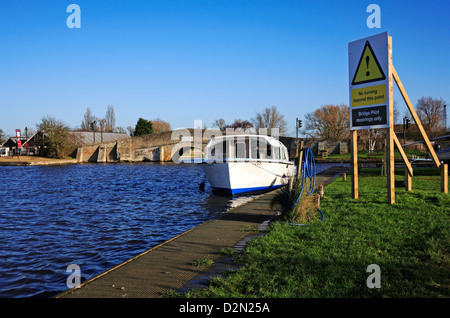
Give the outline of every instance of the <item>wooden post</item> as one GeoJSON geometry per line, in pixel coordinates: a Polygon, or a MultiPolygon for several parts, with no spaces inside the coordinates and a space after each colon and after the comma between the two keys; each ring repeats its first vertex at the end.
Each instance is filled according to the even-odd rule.
{"type": "Polygon", "coordinates": [[[405,175],[404,182],[405,190],[407,191],[411,191],[412,189],[412,176],[409,172],[407,168],[405,166],[405,175]]]}
{"type": "Polygon", "coordinates": [[[400,153],[404,163],[411,176],[413,175],[413,170],[411,165],[399,141],[397,136],[394,133],[394,140],[395,144],[399,150],[400,153]]]}
{"type": "Polygon", "coordinates": [[[448,194],[448,173],[444,173],[444,170],[448,172],[448,168],[443,168],[441,163],[438,158],[421,123],[419,118],[416,113],[412,104],[394,67],[392,66],[393,77],[402,96],[421,134],[427,148],[432,157],[433,160],[436,166],[441,169],[441,191],[448,194]]]}
{"type": "Polygon", "coordinates": [[[405,164],[405,177],[404,182],[406,191],[411,191],[412,189],[411,182],[411,178],[413,175],[413,170],[411,165],[396,135],[394,133],[394,140],[395,144],[399,150],[400,153],[405,164]]]}
{"type": "Polygon", "coordinates": [[[304,141],[301,141],[301,145],[298,161],[297,176],[297,180],[300,180],[301,172],[301,167],[303,155],[304,141]]]}
{"type": "Polygon", "coordinates": [[[323,198],[324,194],[323,185],[322,183],[319,187],[319,189],[318,193],[321,198],[323,198]]]}
{"type": "Polygon", "coordinates": [[[448,164],[443,164],[440,166],[441,178],[441,192],[446,193],[448,193],[448,164]]]}
{"type": "Polygon", "coordinates": [[[392,49],[392,38],[390,35],[388,38],[388,48],[389,70],[389,125],[387,137],[387,176],[387,181],[388,203],[391,204],[395,204],[395,176],[394,163],[395,165],[394,156],[394,134],[395,136],[394,127],[393,104],[393,78],[392,49]]]}
{"type": "Polygon", "coordinates": [[[352,133],[352,154],[351,152],[352,160],[352,198],[354,199],[358,199],[358,172],[357,151],[357,130],[353,130],[352,133]]]}
{"type": "Polygon", "coordinates": [[[392,65],[392,71],[393,77],[402,96],[420,132],[428,150],[430,153],[434,162],[438,168],[441,164],[433,148],[423,127],[418,116],[417,115],[411,102],[396,71],[392,65]]]}
{"type": "Polygon", "coordinates": [[[316,207],[319,208],[320,206],[320,196],[319,194],[315,194],[314,198],[315,200],[316,207]]]}

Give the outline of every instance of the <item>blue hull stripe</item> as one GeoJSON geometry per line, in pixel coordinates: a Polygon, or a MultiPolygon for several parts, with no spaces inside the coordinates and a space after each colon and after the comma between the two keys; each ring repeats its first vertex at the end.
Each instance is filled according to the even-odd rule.
{"type": "Polygon", "coordinates": [[[232,189],[226,188],[212,188],[215,190],[229,194],[238,194],[252,192],[264,191],[273,190],[279,188],[284,185],[278,185],[274,186],[259,187],[247,188],[232,189]]]}

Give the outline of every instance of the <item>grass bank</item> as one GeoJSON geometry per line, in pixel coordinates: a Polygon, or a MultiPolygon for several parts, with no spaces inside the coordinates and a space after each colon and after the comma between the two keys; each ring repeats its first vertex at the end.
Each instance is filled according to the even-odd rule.
{"type": "Polygon", "coordinates": [[[402,183],[404,171],[400,169],[396,178],[396,205],[387,205],[386,177],[379,176],[379,169],[362,169],[359,180],[359,200],[351,200],[351,182],[349,177],[346,182],[339,178],[325,188],[325,196],[320,207],[325,216],[324,221],[312,221],[306,226],[296,226],[274,221],[265,236],[252,240],[238,259],[246,264],[238,271],[229,273],[224,277],[211,279],[208,288],[187,293],[185,297],[323,297],[450,297],[450,222],[450,195],[440,193],[440,179],[437,169],[414,169],[413,192],[405,192],[402,183]],[[366,272],[369,264],[377,264],[381,271],[381,288],[368,288],[366,282],[371,272],[366,272]]]}

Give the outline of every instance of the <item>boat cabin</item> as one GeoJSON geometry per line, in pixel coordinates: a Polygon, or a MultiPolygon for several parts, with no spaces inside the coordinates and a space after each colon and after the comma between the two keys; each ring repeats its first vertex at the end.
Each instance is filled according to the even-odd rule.
{"type": "Polygon", "coordinates": [[[212,138],[208,143],[205,149],[206,158],[206,162],[244,161],[263,161],[272,162],[276,161],[281,162],[288,162],[289,160],[288,150],[282,143],[273,137],[261,135],[229,135],[225,136],[220,136],[212,138]]]}

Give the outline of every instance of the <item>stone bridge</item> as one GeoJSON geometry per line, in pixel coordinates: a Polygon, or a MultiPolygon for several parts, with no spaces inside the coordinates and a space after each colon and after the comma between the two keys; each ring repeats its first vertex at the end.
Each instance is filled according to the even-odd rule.
{"type": "MultiPolygon", "coordinates": [[[[212,136],[221,134],[221,131],[185,129],[179,129],[172,131],[125,138],[116,141],[95,143],[81,146],[76,150],[76,158],[78,163],[87,162],[96,162],[100,163],[113,162],[141,162],[145,161],[154,162],[168,162],[172,161],[172,156],[179,156],[182,158],[201,157],[204,147],[212,136]]],[[[290,137],[279,137],[280,141],[288,148],[291,160],[295,157],[296,151],[296,138],[290,137]]],[[[316,142],[306,142],[305,146],[311,147],[316,154],[323,145],[316,142]]],[[[347,151],[345,146],[345,153],[347,151]]],[[[341,151],[343,150],[341,145],[341,151]]]]}
{"type": "Polygon", "coordinates": [[[83,145],[77,148],[76,155],[77,162],[96,162],[100,163],[111,162],[140,162],[144,161],[159,162],[167,162],[172,161],[172,155],[173,153],[185,156],[190,156],[191,154],[200,155],[209,138],[201,134],[196,135],[193,129],[180,129],[172,131],[139,136],[135,136],[122,139],[115,141],[83,145]]]}

